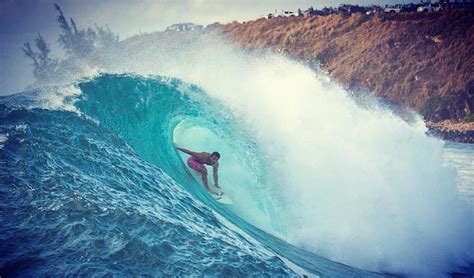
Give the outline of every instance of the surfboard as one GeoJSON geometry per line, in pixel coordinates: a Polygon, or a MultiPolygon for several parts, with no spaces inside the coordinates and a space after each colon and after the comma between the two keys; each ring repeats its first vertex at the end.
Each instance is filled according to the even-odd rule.
{"type": "MultiPolygon", "coordinates": [[[[220,195],[215,194],[208,192],[208,194],[212,197],[218,202],[222,204],[230,205],[234,203],[233,202],[231,198],[228,195],[221,191],[222,194],[220,195]]],[[[202,184],[201,177],[202,176],[195,171],[193,170],[191,171],[190,171],[192,175],[199,183],[200,184],[202,184]]],[[[216,191],[216,189],[218,189],[211,185],[208,186],[211,186],[214,191],[216,191]]]]}
{"type": "Polygon", "coordinates": [[[228,205],[233,204],[233,202],[228,195],[223,192],[222,191],[222,195],[218,195],[210,193],[211,196],[218,202],[223,204],[227,204],[228,205]]]}

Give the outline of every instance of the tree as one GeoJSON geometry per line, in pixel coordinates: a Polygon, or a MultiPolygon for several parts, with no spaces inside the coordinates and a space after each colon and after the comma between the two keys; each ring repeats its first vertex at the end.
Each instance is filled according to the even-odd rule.
{"type": "Polygon", "coordinates": [[[87,56],[94,48],[94,42],[96,38],[96,33],[89,27],[87,31],[78,29],[76,24],[74,20],[70,17],[70,24],[66,19],[61,9],[58,4],[54,4],[55,8],[59,13],[57,20],[62,31],[63,32],[59,35],[58,42],[61,44],[68,54],[80,58],[87,56]]]}
{"type": "Polygon", "coordinates": [[[69,23],[66,19],[59,5],[54,3],[56,9],[59,13],[57,20],[62,31],[59,37],[58,41],[63,47],[67,53],[79,58],[84,57],[90,53],[94,48],[103,47],[109,47],[119,43],[119,37],[110,30],[108,26],[104,27],[95,24],[95,30],[91,28],[84,30],[78,29],[75,22],[71,17],[69,23]]]}
{"type": "Polygon", "coordinates": [[[25,42],[22,48],[24,54],[33,61],[33,73],[36,79],[42,81],[51,80],[55,75],[57,70],[58,64],[57,59],[53,59],[49,57],[50,49],[41,34],[38,34],[37,38],[35,38],[35,45],[38,51],[34,51],[31,46],[29,41],[25,42]]]}
{"type": "Polygon", "coordinates": [[[33,50],[29,40],[22,46],[22,50],[26,57],[30,58],[33,62],[33,71],[35,78],[39,81],[53,80],[57,75],[57,73],[72,72],[80,70],[80,62],[90,54],[95,48],[104,47],[110,47],[119,43],[119,37],[110,30],[108,26],[104,27],[95,24],[95,31],[93,28],[81,29],[78,28],[75,21],[71,18],[67,20],[63,12],[58,4],[53,5],[58,12],[57,21],[61,30],[58,41],[70,58],[64,60],[59,63],[57,59],[51,59],[49,56],[50,50],[44,38],[39,34],[35,41],[37,51],[33,50]]]}
{"type": "Polygon", "coordinates": [[[96,24],[95,23],[96,33],[96,42],[95,46],[98,47],[110,47],[116,45],[119,41],[119,36],[115,34],[109,29],[108,25],[105,26],[105,28],[96,24]]]}

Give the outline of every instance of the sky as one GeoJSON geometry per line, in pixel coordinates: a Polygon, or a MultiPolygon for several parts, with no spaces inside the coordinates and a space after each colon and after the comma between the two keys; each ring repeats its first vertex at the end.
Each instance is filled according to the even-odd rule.
{"type": "Polygon", "coordinates": [[[59,4],[67,18],[72,17],[76,22],[79,28],[93,27],[95,23],[102,25],[108,25],[113,32],[119,34],[121,40],[136,34],[160,31],[175,23],[190,22],[203,25],[207,25],[215,22],[226,23],[236,20],[240,22],[256,19],[262,17],[276,9],[295,10],[299,8],[303,10],[311,6],[318,8],[326,6],[338,6],[341,2],[362,5],[394,3],[401,0],[361,0],[357,1],[327,0],[261,0],[255,1],[243,0],[142,0],[0,0],[0,96],[20,92],[34,81],[30,62],[23,54],[21,50],[22,44],[27,41],[32,42],[39,32],[47,41],[52,51],[51,57],[62,57],[64,54],[57,42],[57,38],[60,31],[56,21],[57,13],[54,8],[54,3],[59,4]]]}

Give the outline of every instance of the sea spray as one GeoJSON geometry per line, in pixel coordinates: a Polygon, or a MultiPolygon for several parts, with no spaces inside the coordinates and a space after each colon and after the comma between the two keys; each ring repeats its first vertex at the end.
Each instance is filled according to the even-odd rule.
{"type": "MultiPolygon", "coordinates": [[[[133,75],[124,74],[120,75],[103,75],[92,80],[77,84],[83,93],[74,101],[81,113],[122,139],[144,160],[157,166],[175,180],[181,187],[231,223],[279,255],[314,274],[331,277],[379,277],[380,275],[333,262],[323,257],[302,250],[261,230],[254,225],[272,232],[281,238],[285,238],[285,221],[279,220],[278,192],[270,187],[265,187],[265,156],[241,122],[219,101],[210,97],[201,89],[195,86],[183,84],[180,80],[157,76],[146,78],[133,75]],[[222,155],[220,162],[219,181],[226,193],[238,202],[229,207],[220,205],[204,190],[199,177],[195,177],[185,165],[186,156],[180,157],[174,146],[175,143],[186,146],[191,146],[194,151],[219,149],[222,155]]],[[[198,247],[195,252],[200,252],[198,247]]]]}
{"type": "MultiPolygon", "coordinates": [[[[104,60],[103,66],[135,72],[145,74],[151,73],[176,77],[200,86],[210,95],[228,106],[250,131],[263,152],[268,170],[265,187],[279,194],[276,211],[287,230],[285,238],[291,242],[335,260],[364,268],[416,275],[428,275],[445,273],[473,256],[472,213],[459,198],[456,189],[456,173],[443,165],[442,153],[443,142],[427,136],[425,126],[419,121],[410,124],[383,108],[365,108],[351,99],[348,92],[333,82],[324,73],[315,73],[304,65],[270,53],[251,54],[236,50],[233,46],[214,37],[203,36],[192,43],[176,47],[178,38],[151,48],[135,47],[131,58],[111,62],[104,60]]],[[[154,45],[151,35],[147,45],[154,45]]]]}
{"type": "MultiPolygon", "coordinates": [[[[279,224],[260,223],[260,227],[288,241],[313,252],[347,264],[373,270],[388,271],[416,276],[442,275],[473,257],[472,213],[459,198],[456,189],[456,173],[443,165],[442,154],[443,142],[425,135],[426,129],[420,121],[410,124],[383,108],[365,107],[351,99],[348,92],[333,82],[324,73],[316,73],[302,64],[271,53],[249,53],[238,50],[218,37],[197,35],[193,33],[176,33],[163,38],[155,35],[143,36],[140,44],[129,44],[108,53],[101,53],[94,62],[100,72],[131,73],[147,76],[159,75],[177,78],[185,82],[198,85],[208,95],[222,103],[239,123],[240,128],[247,130],[258,149],[257,155],[264,160],[257,176],[265,175],[253,183],[235,185],[244,191],[252,192],[257,186],[269,195],[259,194],[259,198],[269,198],[265,203],[274,207],[264,210],[279,224]]],[[[245,216],[261,203],[245,203],[247,211],[239,211],[245,216]]],[[[251,222],[259,226],[255,216],[251,222]]],[[[248,160],[255,160],[250,152],[248,160]]],[[[236,153],[245,151],[236,147],[236,153]]],[[[217,112],[210,109],[206,113],[217,112]]]]}

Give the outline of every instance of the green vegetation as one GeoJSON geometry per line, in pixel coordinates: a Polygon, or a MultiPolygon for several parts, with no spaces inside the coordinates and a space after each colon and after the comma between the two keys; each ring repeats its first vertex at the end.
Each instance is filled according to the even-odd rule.
{"type": "MultiPolygon", "coordinates": [[[[103,27],[95,24],[95,28],[79,29],[71,17],[68,22],[65,16],[59,5],[54,4],[56,11],[58,12],[57,21],[61,30],[58,40],[59,43],[69,56],[69,58],[75,58],[80,59],[86,57],[95,49],[103,47],[112,47],[118,44],[120,37],[111,31],[108,26],[103,27]]],[[[39,34],[34,40],[36,49],[33,48],[29,41],[23,44],[22,49],[24,55],[32,61],[33,70],[34,76],[37,81],[44,81],[53,80],[59,73],[65,71],[59,69],[61,63],[58,59],[54,59],[49,56],[50,52],[50,48],[44,38],[39,34]]]]}
{"type": "Polygon", "coordinates": [[[67,21],[59,5],[55,4],[55,8],[59,14],[57,20],[62,32],[59,36],[58,42],[59,42],[68,54],[81,58],[86,56],[96,48],[98,47],[111,46],[119,42],[118,36],[111,32],[107,25],[106,28],[96,25],[95,24],[96,30],[91,28],[83,29],[78,29],[74,20],[70,17],[70,22],[67,21]]]}
{"type": "Polygon", "coordinates": [[[472,115],[468,115],[465,117],[463,117],[465,118],[461,121],[465,123],[474,122],[474,114],[470,114],[472,115]]]}
{"type": "Polygon", "coordinates": [[[33,50],[29,42],[27,42],[23,45],[22,49],[25,56],[30,58],[33,62],[33,71],[34,77],[38,80],[49,80],[53,78],[59,64],[57,60],[49,57],[50,49],[48,45],[42,36],[39,33],[35,39],[35,44],[37,51],[33,50]]]}

